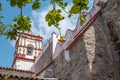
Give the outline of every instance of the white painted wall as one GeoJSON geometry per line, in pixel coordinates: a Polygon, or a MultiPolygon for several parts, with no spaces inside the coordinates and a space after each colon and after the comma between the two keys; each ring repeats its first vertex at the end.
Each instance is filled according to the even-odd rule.
{"type": "Polygon", "coordinates": [[[14,66],[12,67],[14,68],[22,70],[28,70],[33,71],[34,69],[34,62],[32,62],[25,60],[16,60],[16,62],[14,66]]]}
{"type": "Polygon", "coordinates": [[[53,48],[52,52],[54,56],[54,50],[55,52],[56,45],[58,41],[58,37],[59,38],[54,32],[52,35],[53,44],[53,48]]]}
{"type": "Polygon", "coordinates": [[[34,63],[31,68],[30,70],[33,72],[35,72],[35,63],[34,63]]]}
{"type": "MultiPolygon", "coordinates": [[[[17,50],[17,53],[15,54],[25,54],[25,58],[28,59],[33,59],[34,61],[34,56],[39,56],[37,55],[41,52],[40,48],[41,50],[42,43],[39,39],[39,41],[33,37],[27,35],[23,35],[23,36],[27,36],[28,38],[25,38],[21,36],[22,37],[19,37],[20,40],[18,44],[21,46],[18,46],[16,50],[17,50]],[[28,44],[32,44],[34,48],[33,51],[32,55],[27,55],[27,45],[30,45],[28,44]],[[31,39],[29,38],[31,38],[33,38],[35,39],[31,39]]],[[[34,72],[35,70],[35,62],[30,60],[26,60],[20,59],[17,58],[17,59],[14,64],[13,67],[13,68],[18,69],[25,70],[29,70],[34,72]]]]}
{"type": "MultiPolygon", "coordinates": [[[[27,47],[27,45],[32,44],[34,48],[38,48],[36,49],[41,48],[41,46],[41,44],[42,46],[41,41],[32,40],[28,39],[25,40],[24,38],[20,38],[20,42],[23,47],[25,45],[27,47]]],[[[18,53],[23,54],[27,54],[27,48],[20,47],[18,47],[18,53]]],[[[35,52],[37,56],[40,52],[39,50],[33,50],[33,53],[30,57],[29,55],[25,57],[30,58],[32,58],[33,59],[35,55],[35,52]]]]}
{"type": "MultiPolygon", "coordinates": [[[[34,55],[36,54],[32,55],[26,55],[25,58],[32,59],[34,59],[34,55]]],[[[34,52],[33,51],[33,53],[34,53],[34,52]]]]}
{"type": "Polygon", "coordinates": [[[36,42],[33,40],[27,39],[26,42],[26,46],[30,44],[32,44],[34,47],[35,49],[36,45],[35,46],[36,42]]]}
{"type": "Polygon", "coordinates": [[[70,62],[69,61],[71,60],[70,57],[69,51],[64,51],[64,53],[66,61],[70,62]]]}

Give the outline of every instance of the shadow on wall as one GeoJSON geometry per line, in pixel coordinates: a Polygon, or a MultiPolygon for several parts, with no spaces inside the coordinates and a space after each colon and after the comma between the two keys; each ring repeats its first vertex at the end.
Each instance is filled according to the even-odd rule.
{"type": "MultiPolygon", "coordinates": [[[[113,80],[114,78],[114,74],[113,69],[111,65],[110,56],[107,50],[107,45],[106,38],[107,38],[103,30],[102,24],[98,22],[91,25],[94,25],[92,26],[91,26],[73,47],[69,50],[70,58],[72,60],[68,61],[65,59],[65,55],[64,51],[61,52],[58,57],[57,57],[52,65],[45,70],[48,70],[49,72],[53,71],[52,75],[54,75],[51,77],[59,78],[61,80],[99,80],[113,80]]],[[[45,73],[49,76],[50,74],[45,73]]]]}
{"type": "MultiPolygon", "coordinates": [[[[95,36],[95,46],[94,51],[95,49],[94,55],[94,59],[92,63],[91,62],[92,67],[91,74],[91,80],[98,80],[96,79],[105,80],[112,80],[116,78],[114,78],[113,67],[112,68],[111,64],[110,56],[107,50],[109,49],[107,49],[108,45],[107,47],[108,42],[107,44],[106,39],[107,38],[105,32],[103,31],[103,27],[106,27],[100,22],[96,22],[98,23],[92,24],[94,25],[94,29],[95,33],[94,32],[95,36]]],[[[99,18],[98,19],[99,21],[99,18]]]]}
{"type": "Polygon", "coordinates": [[[114,55],[113,53],[114,56],[112,57],[116,60],[114,60],[114,64],[116,65],[116,68],[118,72],[118,75],[120,75],[120,37],[119,36],[120,32],[118,31],[120,31],[120,27],[111,21],[110,22],[109,20],[107,25],[109,29],[111,42],[113,43],[113,47],[115,51],[114,55]]]}
{"type": "Polygon", "coordinates": [[[64,56],[63,56],[61,55],[66,55],[64,53],[60,54],[61,56],[60,58],[60,56],[56,58],[58,59],[55,60],[55,71],[54,69],[55,73],[55,77],[57,77],[61,80],[89,80],[89,72],[90,72],[88,64],[87,56],[86,52],[87,53],[84,40],[82,37],[69,51],[70,57],[71,60],[68,62],[66,61],[64,56]]]}

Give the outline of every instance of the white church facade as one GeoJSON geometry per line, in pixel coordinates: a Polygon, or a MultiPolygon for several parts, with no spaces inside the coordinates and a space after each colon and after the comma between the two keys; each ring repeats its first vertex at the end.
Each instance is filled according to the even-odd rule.
{"type": "Polygon", "coordinates": [[[39,56],[42,50],[42,40],[43,38],[39,35],[35,35],[31,32],[25,33],[21,32],[18,37],[18,40],[16,42],[15,49],[14,60],[12,66],[13,68],[23,70],[29,70],[34,72],[35,71],[34,68],[35,68],[34,65],[36,58],[37,60],[38,54],[39,56]]]}

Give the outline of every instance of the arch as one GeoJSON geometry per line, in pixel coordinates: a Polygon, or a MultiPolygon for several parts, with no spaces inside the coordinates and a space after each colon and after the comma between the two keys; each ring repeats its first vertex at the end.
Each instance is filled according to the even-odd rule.
{"type": "Polygon", "coordinates": [[[27,47],[27,55],[32,55],[33,53],[34,46],[32,44],[28,44],[27,47]]]}

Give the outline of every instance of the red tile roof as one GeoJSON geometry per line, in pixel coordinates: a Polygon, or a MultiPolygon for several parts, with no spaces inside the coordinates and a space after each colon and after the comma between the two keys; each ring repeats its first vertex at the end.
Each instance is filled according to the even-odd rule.
{"type": "Polygon", "coordinates": [[[8,70],[20,72],[33,73],[35,72],[30,71],[17,69],[13,68],[4,67],[0,67],[1,70],[8,70]]]}
{"type": "Polygon", "coordinates": [[[17,80],[15,79],[20,80],[43,80],[45,79],[41,79],[29,77],[25,77],[12,75],[6,74],[0,74],[0,80],[5,80],[5,76],[7,79],[8,80],[17,80]]]}

